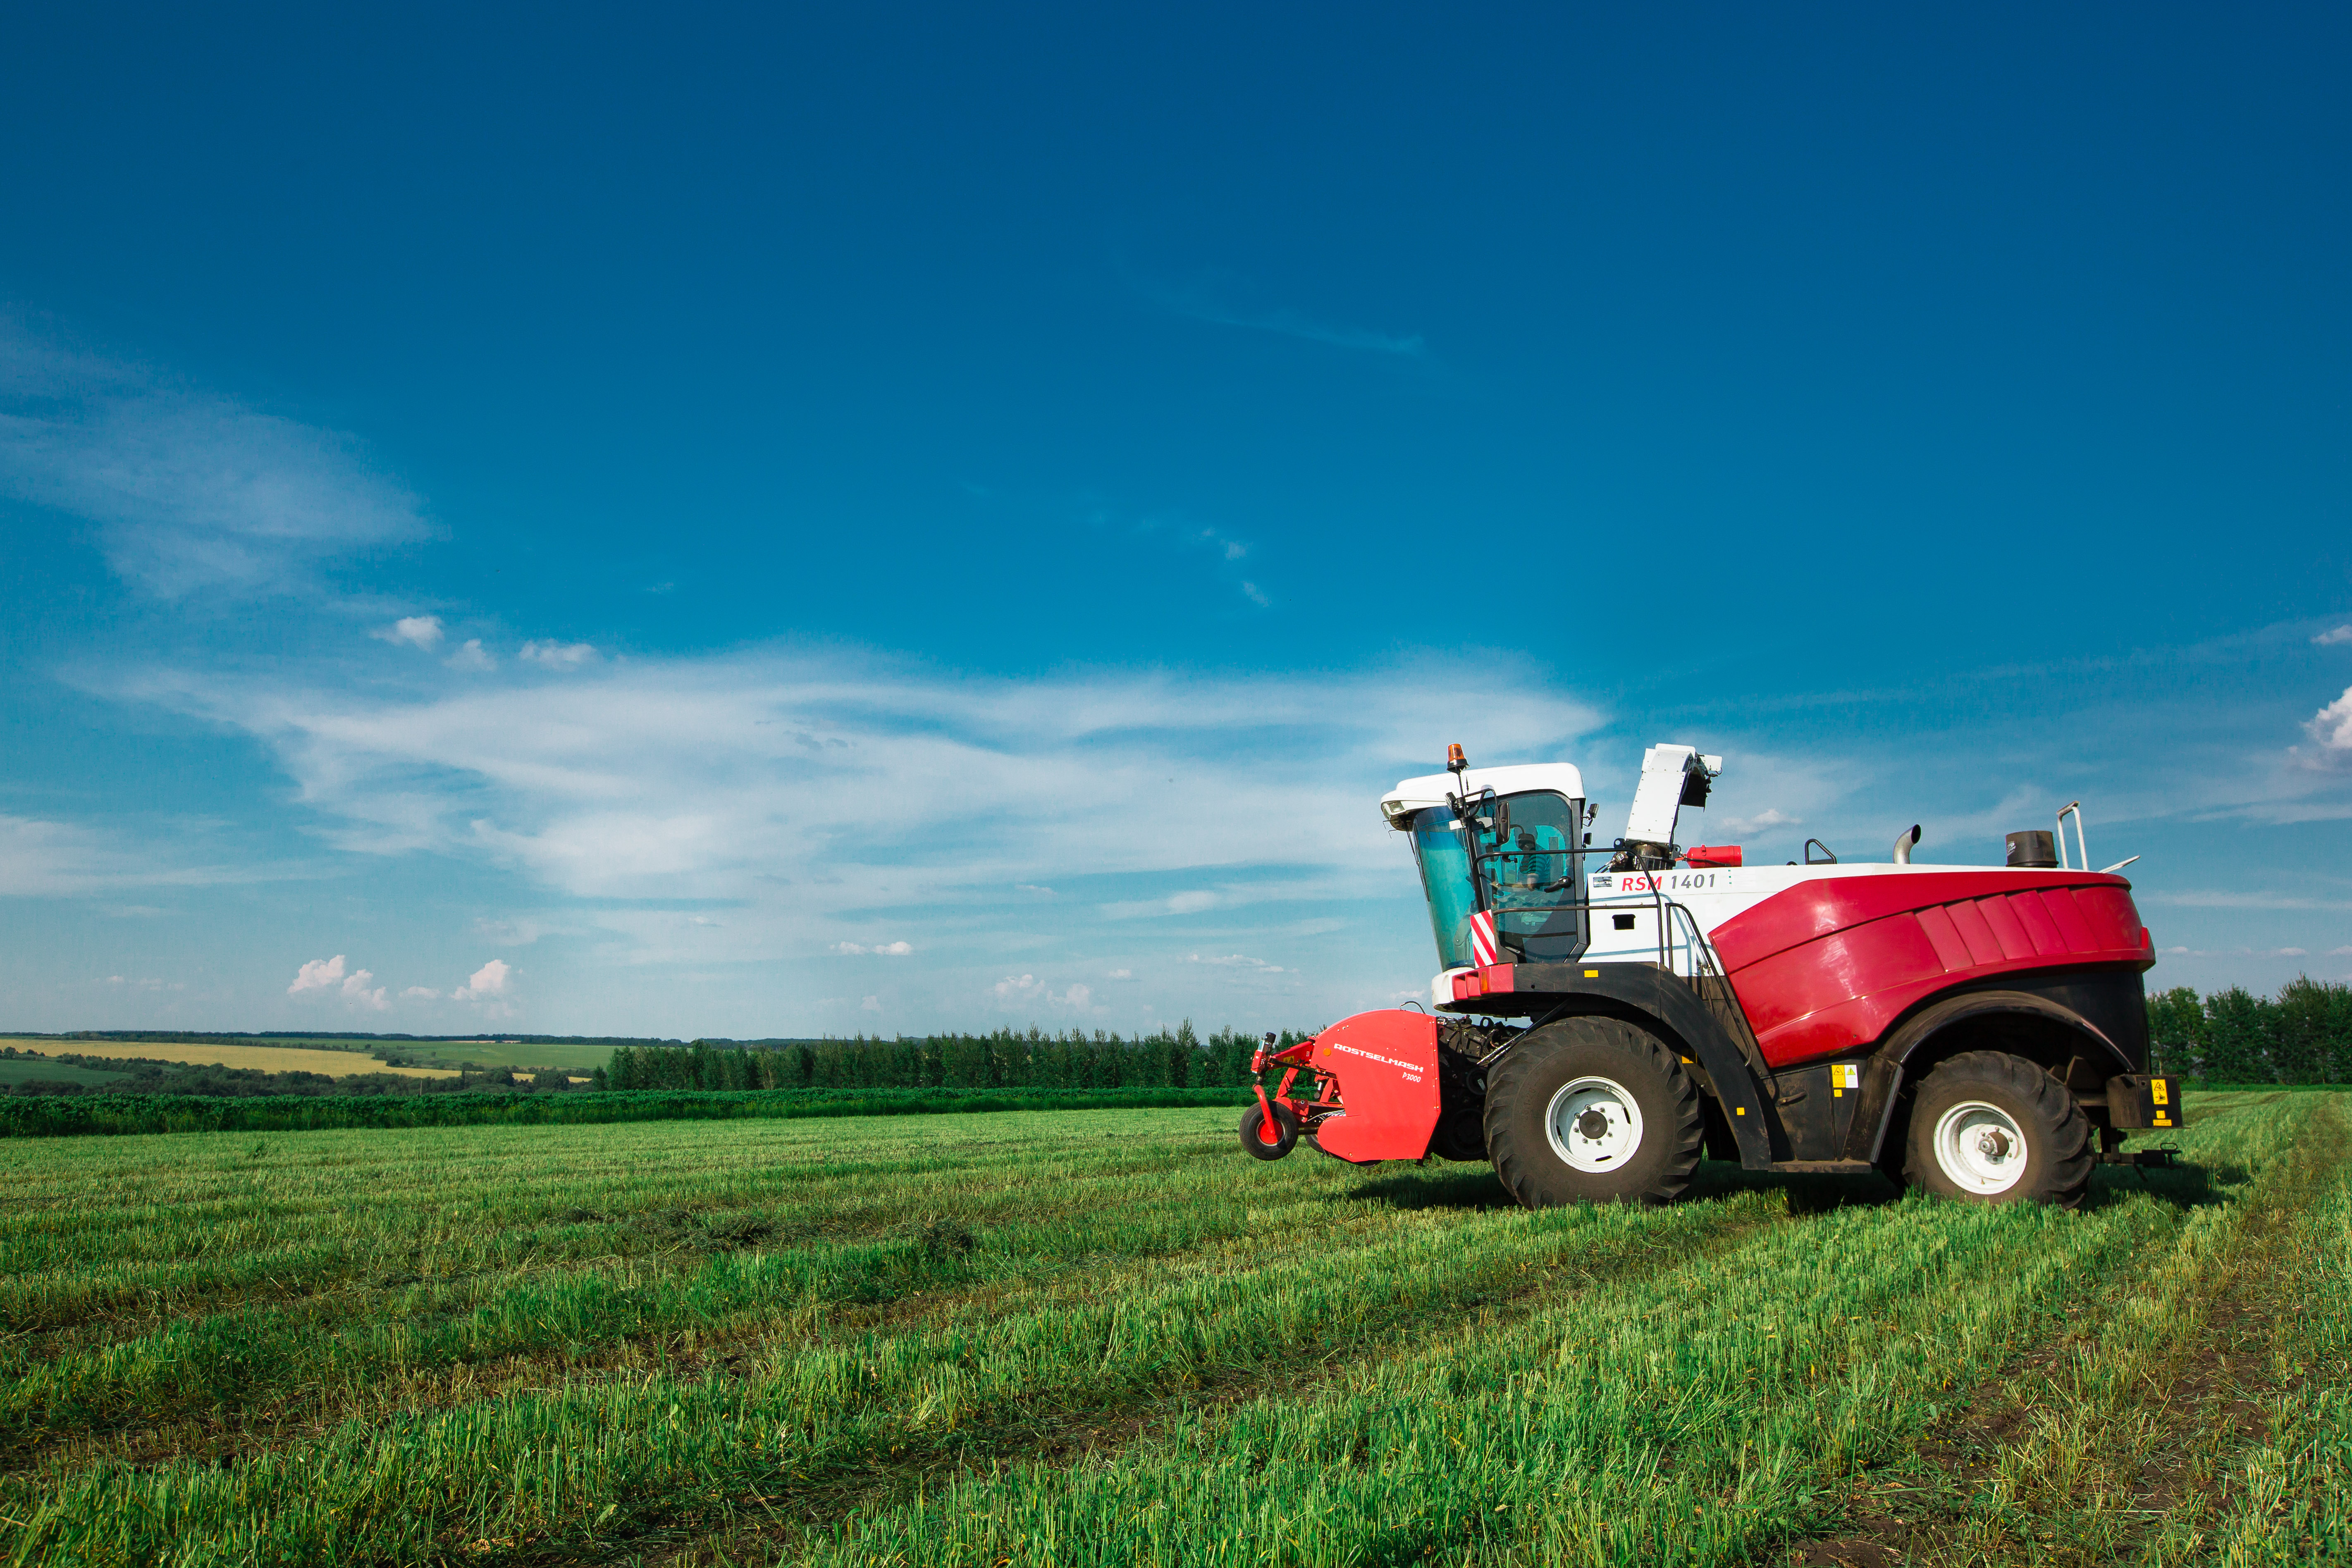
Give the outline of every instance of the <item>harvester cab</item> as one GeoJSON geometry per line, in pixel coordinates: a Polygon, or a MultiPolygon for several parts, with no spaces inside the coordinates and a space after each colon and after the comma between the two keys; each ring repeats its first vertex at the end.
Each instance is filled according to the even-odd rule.
{"type": "Polygon", "coordinates": [[[1360,1013],[1286,1050],[1259,1052],[1257,1100],[1240,1130],[1246,1151],[1273,1160],[1302,1141],[1345,1161],[1486,1159],[1523,1204],[1670,1201],[1686,1190],[1703,1152],[1758,1170],[1874,1173],[1967,1201],[2078,1203],[2097,1163],[2162,1163],[2167,1151],[2122,1152],[2127,1134],[2180,1124],[2179,1082],[2149,1072],[2142,975],[2154,955],[2123,877],[2087,869],[2078,805],[2060,815],[2060,832],[2014,832],[2003,868],[1914,865],[1915,826],[1884,863],[1844,863],[1810,843],[1804,864],[1746,867],[1740,847],[1680,845],[1681,808],[1706,805],[1724,762],[1685,744],[1648,748],[1622,837],[1593,847],[1594,805],[1571,763],[1473,767],[1455,745],[1444,772],[1403,781],[1380,803],[1385,820],[1411,841],[1440,959],[1430,1007],[1360,1013]],[[2081,867],[2070,863],[2062,827],[2072,814],[2081,867]]]}

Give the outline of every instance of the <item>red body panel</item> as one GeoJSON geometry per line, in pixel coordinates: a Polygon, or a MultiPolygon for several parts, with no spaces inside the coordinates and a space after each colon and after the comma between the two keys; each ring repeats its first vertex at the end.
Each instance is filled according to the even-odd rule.
{"type": "Polygon", "coordinates": [[[1437,1065],[1437,1020],[1430,1015],[1404,1010],[1381,1010],[1353,1016],[1322,1031],[1315,1039],[1309,1063],[1337,1081],[1342,1111],[1326,1116],[1315,1127],[1316,1144],[1324,1152],[1347,1161],[1417,1160],[1425,1155],[1440,1109],[1437,1065]]]}
{"type": "Polygon", "coordinates": [[[2039,968],[2107,963],[2150,967],[2154,952],[2122,877],[2042,869],[1822,878],[1779,893],[1723,923],[1710,933],[1769,1064],[1776,1068],[1852,1051],[1876,1039],[1899,1015],[1921,999],[1957,983],[2039,968]]]}

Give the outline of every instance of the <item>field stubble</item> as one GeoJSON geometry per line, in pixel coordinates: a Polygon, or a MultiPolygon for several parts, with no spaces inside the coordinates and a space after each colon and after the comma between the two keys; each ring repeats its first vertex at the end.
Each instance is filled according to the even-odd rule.
{"type": "Polygon", "coordinates": [[[1709,1165],[1697,1200],[1666,1210],[1516,1211],[1482,1169],[1244,1161],[1223,1110],[1086,1111],[811,1122],[684,1122],[35,1141],[0,1145],[0,1552],[15,1563],[416,1563],[639,1558],[876,1563],[2305,1561],[2344,1552],[2347,1386],[2346,1121],[2338,1096],[2206,1098],[2182,1141],[2213,1176],[2105,1174],[2084,1213],[1942,1206],[1858,1181],[1754,1178],[1709,1165]]]}

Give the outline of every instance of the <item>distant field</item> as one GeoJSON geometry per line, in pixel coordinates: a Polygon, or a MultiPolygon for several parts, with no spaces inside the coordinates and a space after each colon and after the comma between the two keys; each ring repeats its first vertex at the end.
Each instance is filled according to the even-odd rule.
{"type": "Polygon", "coordinates": [[[1234,1145],[1232,1108],[988,1114],[827,1122],[683,1122],[0,1141],[0,1563],[344,1563],[1275,1564],[2281,1563],[2352,1561],[2352,1129],[2344,1095],[2198,1095],[2179,1143],[2202,1171],[2101,1173],[2082,1213],[1899,1201],[1875,1178],[1773,1177],[1706,1164],[1694,1200],[1665,1210],[1516,1210],[1484,1167],[1248,1162],[1234,1145]]]}
{"type": "Polygon", "coordinates": [[[52,1055],[76,1055],[110,1059],[150,1059],[256,1069],[267,1072],[303,1071],[335,1077],[369,1073],[388,1073],[418,1078],[455,1077],[454,1070],[435,1068],[393,1068],[363,1052],[259,1045],[223,1045],[108,1040],[73,1040],[0,1038],[0,1045],[52,1055]]]}
{"type": "Polygon", "coordinates": [[[0,1058],[0,1087],[32,1081],[67,1082],[93,1087],[123,1081],[127,1075],[78,1068],[42,1061],[0,1058]]]}
{"type": "Polygon", "coordinates": [[[504,1067],[516,1069],[553,1069],[583,1076],[609,1062],[614,1048],[608,1045],[551,1044],[503,1044],[492,1040],[467,1042],[383,1042],[378,1048],[404,1058],[452,1067],[467,1062],[488,1068],[504,1067]]]}

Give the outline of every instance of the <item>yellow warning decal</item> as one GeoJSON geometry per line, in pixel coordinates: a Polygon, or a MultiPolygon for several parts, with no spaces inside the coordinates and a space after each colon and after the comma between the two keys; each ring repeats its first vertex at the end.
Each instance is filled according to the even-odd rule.
{"type": "Polygon", "coordinates": [[[1583,977],[1590,978],[1599,978],[1599,971],[1595,969],[1588,969],[1583,972],[1583,977]]]}
{"type": "Polygon", "coordinates": [[[2160,1110],[2154,1119],[2157,1126],[2163,1127],[2168,1127],[2171,1125],[2168,1117],[2160,1110]]]}
{"type": "Polygon", "coordinates": [[[2157,1105],[2160,1106],[2168,1104],[2168,1086],[2164,1079],[2157,1079],[2152,1081],[2153,1102],[2157,1105]]]}
{"type": "Polygon", "coordinates": [[[1745,1116],[1746,1110],[1744,1107],[1738,1107],[1734,1109],[1737,1115],[1745,1116]]]}

